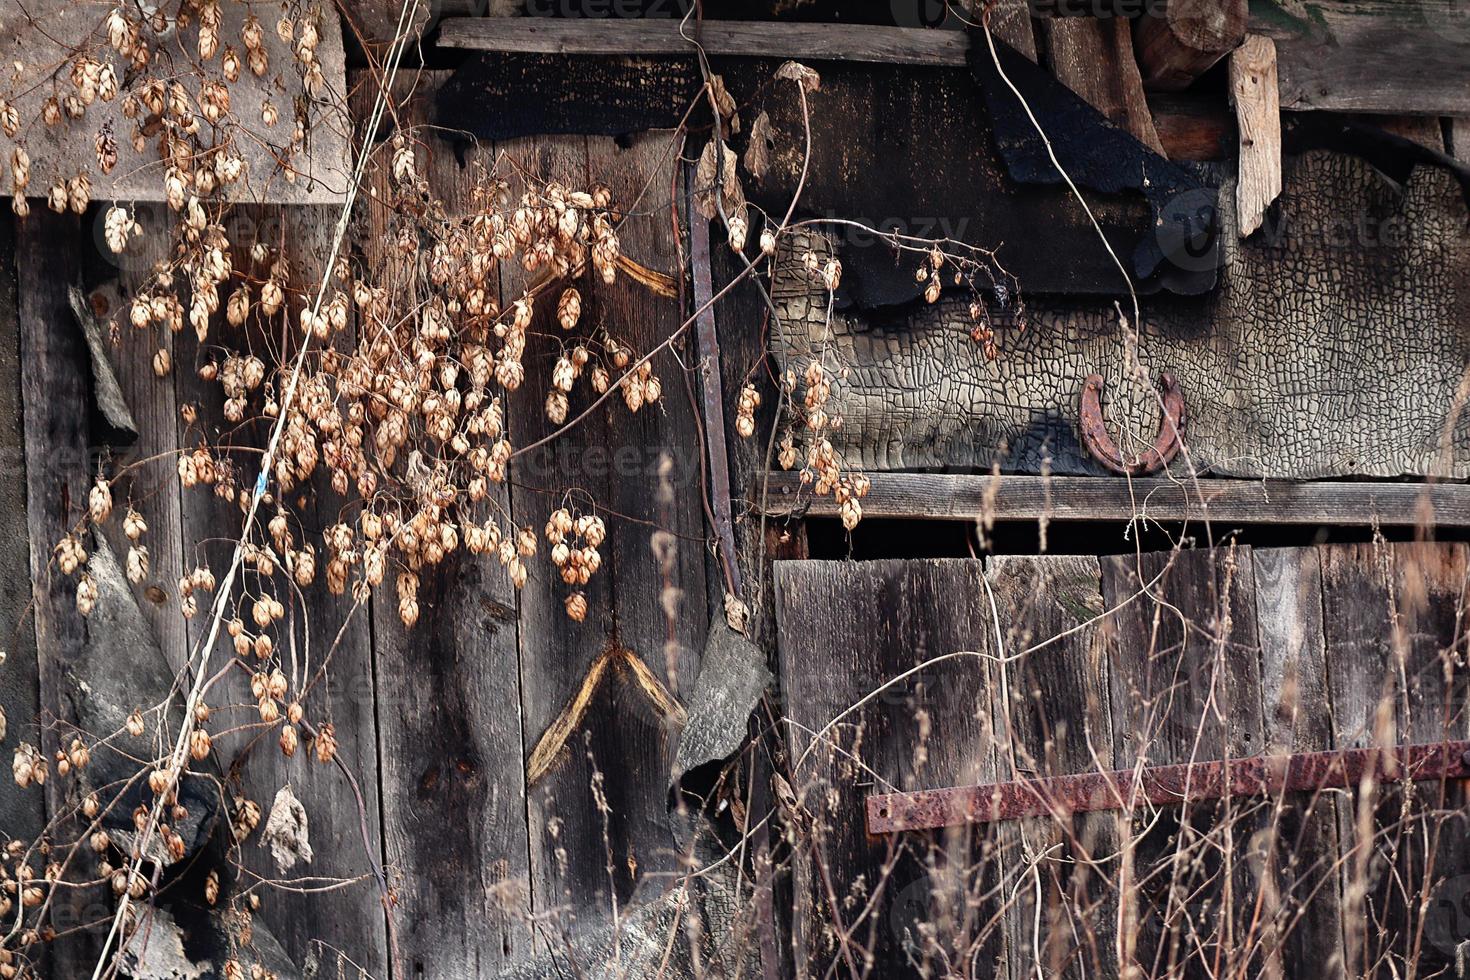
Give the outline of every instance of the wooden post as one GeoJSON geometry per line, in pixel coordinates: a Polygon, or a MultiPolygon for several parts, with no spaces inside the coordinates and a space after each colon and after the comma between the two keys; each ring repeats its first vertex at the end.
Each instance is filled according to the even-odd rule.
{"type": "Polygon", "coordinates": [[[1275,43],[1269,38],[1252,35],[1231,55],[1230,68],[1231,97],[1236,107],[1239,138],[1239,161],[1236,197],[1239,234],[1244,239],[1260,226],[1266,209],[1280,195],[1282,188],[1282,148],[1275,43]]]}
{"type": "Polygon", "coordinates": [[[1150,12],[1138,20],[1134,33],[1134,46],[1145,86],[1152,89],[1175,91],[1187,88],[1197,78],[1243,42],[1248,18],[1247,0],[1163,0],[1150,6],[1150,12]]]}

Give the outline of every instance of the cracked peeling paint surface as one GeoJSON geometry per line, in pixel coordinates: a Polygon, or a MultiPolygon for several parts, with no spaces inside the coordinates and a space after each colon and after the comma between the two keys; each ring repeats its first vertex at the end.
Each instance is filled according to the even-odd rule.
{"type": "MultiPolygon", "coordinates": [[[[1470,476],[1470,418],[1460,412],[1446,445],[1446,427],[1470,353],[1470,229],[1458,188],[1445,173],[1419,170],[1401,200],[1367,165],[1348,157],[1316,151],[1288,165],[1280,216],[1247,244],[1225,235],[1223,287],[1207,298],[1142,297],[1143,327],[1136,353],[1149,383],[1137,383],[1127,373],[1134,352],[1109,299],[1089,305],[1028,298],[1028,329],[998,328],[1001,358],[990,364],[968,336],[968,299],[956,296],[891,317],[835,314],[827,327],[825,295],[796,264],[779,271],[772,292],[785,321],[771,341],[779,362],[799,366],[823,343],[848,374],[835,386],[831,410],[844,418],[830,438],[851,465],[873,470],[953,467],[1102,474],[1077,440],[1076,423],[1083,381],[1096,370],[1109,382],[1103,406],[1125,450],[1145,447],[1159,428],[1159,407],[1152,385],[1166,367],[1178,373],[1188,408],[1187,446],[1196,467],[1238,477],[1470,476]]],[[[1234,194],[1227,186],[1220,199],[1228,210],[1234,194]]]]}

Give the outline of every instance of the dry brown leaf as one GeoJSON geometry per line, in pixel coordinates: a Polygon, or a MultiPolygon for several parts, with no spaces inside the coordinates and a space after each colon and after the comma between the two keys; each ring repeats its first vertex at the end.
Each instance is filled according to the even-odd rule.
{"type": "Polygon", "coordinates": [[[770,166],[771,145],[773,141],[773,132],[768,114],[762,111],[755,120],[751,128],[749,143],[744,156],[744,164],[747,171],[758,181],[762,181],[770,166]]]}
{"type": "Polygon", "coordinates": [[[717,180],[723,179],[721,193],[726,214],[732,214],[743,207],[744,197],[736,171],[739,158],[722,140],[712,139],[701,154],[695,175],[696,201],[699,212],[707,219],[713,219],[719,212],[714,191],[717,180]],[[723,165],[718,163],[717,151],[722,155],[723,165]]]}
{"type": "Polygon", "coordinates": [[[774,77],[778,79],[796,81],[808,94],[820,90],[820,75],[815,71],[797,61],[786,61],[776,71],[774,77]]]}

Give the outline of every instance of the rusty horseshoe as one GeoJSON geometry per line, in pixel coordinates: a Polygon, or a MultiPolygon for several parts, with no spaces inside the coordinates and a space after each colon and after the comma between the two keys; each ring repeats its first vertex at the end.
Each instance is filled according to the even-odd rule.
{"type": "Polygon", "coordinates": [[[1131,460],[1127,460],[1109,435],[1103,417],[1099,399],[1105,382],[1100,374],[1092,374],[1085,380],[1081,397],[1080,426],[1083,443],[1090,455],[1108,470],[1122,475],[1141,476],[1156,472],[1172,460],[1181,448],[1185,421],[1184,395],[1175,376],[1171,371],[1164,371],[1160,379],[1160,391],[1164,409],[1164,417],[1154,444],[1131,460]]]}

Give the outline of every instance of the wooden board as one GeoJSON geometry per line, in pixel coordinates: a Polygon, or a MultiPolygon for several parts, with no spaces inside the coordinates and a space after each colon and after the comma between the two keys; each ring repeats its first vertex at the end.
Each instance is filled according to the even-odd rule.
{"type": "MultiPolygon", "coordinates": [[[[56,752],[69,744],[67,722],[75,723],[76,714],[67,705],[66,671],[84,651],[87,623],[75,608],[76,579],[63,575],[53,559],[53,549],[86,513],[86,498],[95,477],[88,412],[77,409],[89,405],[88,356],[80,327],[74,324],[66,288],[79,279],[79,220],[39,209],[17,227],[15,250],[19,301],[21,404],[24,422],[25,467],[32,615],[39,666],[41,720],[39,749],[54,765],[44,788],[48,821],[59,821],[53,833],[64,840],[81,829],[71,817],[79,801],[55,771],[56,752]]],[[[50,946],[50,966],[57,976],[88,976],[101,952],[100,936],[79,931],[50,946]]],[[[110,916],[110,903],[97,903],[98,894],[69,890],[58,896],[52,913],[61,922],[91,925],[110,916]]]]}
{"type": "MultiPolygon", "coordinates": [[[[1470,526],[1470,487],[1455,483],[1310,482],[1151,478],[994,476],[933,473],[873,473],[869,492],[861,501],[864,515],[876,518],[962,520],[1130,521],[1141,517],[1161,521],[1213,522],[1217,525],[1266,524],[1328,524],[1459,528],[1470,526]]],[[[799,472],[775,471],[751,484],[750,505],[771,515],[836,517],[839,509],[831,496],[816,497],[800,480],[799,472]]]]}
{"type": "MultiPolygon", "coordinates": [[[[1004,656],[1020,658],[1013,664],[992,664],[999,778],[1064,775],[1114,768],[1108,658],[1095,618],[1103,612],[1098,561],[1091,557],[992,557],[987,567],[1000,617],[1004,656]],[[1055,641],[1022,658],[1022,652],[1046,641],[1055,641]]],[[[1032,977],[1116,977],[1117,900],[1109,878],[1119,846],[1117,819],[1111,812],[1060,819],[1038,818],[1001,826],[1002,851],[1015,857],[1005,863],[1005,893],[1017,896],[1006,916],[1010,974],[1016,980],[1032,977]]]]}
{"type": "MultiPolygon", "coordinates": [[[[1257,625],[1261,650],[1263,721],[1268,754],[1321,751],[1335,747],[1330,712],[1322,709],[1331,703],[1323,621],[1321,564],[1316,550],[1304,549],[1252,549],[1257,625]]],[[[1274,863],[1276,886],[1270,894],[1273,914],[1268,920],[1263,955],[1268,970],[1286,976],[1286,963],[1315,964],[1324,977],[1346,977],[1339,868],[1338,801],[1336,793],[1302,794],[1272,809],[1267,827],[1271,848],[1266,852],[1274,863]]]]}
{"type": "MultiPolygon", "coordinates": [[[[955,66],[965,66],[970,40],[967,32],[843,24],[811,24],[728,21],[703,21],[698,40],[710,55],[955,66]]],[[[441,26],[438,43],[444,47],[478,50],[573,55],[693,55],[694,48],[677,19],[598,19],[526,17],[474,17],[446,19],[441,26]]]]}
{"type": "MultiPolygon", "coordinates": [[[[0,274],[0,542],[0,621],[4,626],[5,663],[0,664],[0,712],[4,713],[6,734],[0,741],[0,758],[11,757],[20,740],[35,744],[39,736],[41,700],[36,633],[27,616],[31,601],[30,535],[27,525],[27,487],[21,400],[20,317],[17,276],[14,264],[8,264],[0,274]]],[[[45,823],[45,795],[33,789],[23,790],[11,779],[0,781],[0,834],[7,839],[35,840],[45,823]]],[[[0,218],[0,251],[14,252],[17,231],[13,218],[0,218]]]]}
{"type": "MultiPolygon", "coordinates": [[[[1186,395],[1188,460],[1219,475],[1290,478],[1421,475],[1470,476],[1470,419],[1451,412],[1470,345],[1461,326],[1470,318],[1470,239],[1464,236],[1465,206],[1455,182],[1443,173],[1419,170],[1400,198],[1366,165],[1352,158],[1317,151],[1288,162],[1278,215],[1248,242],[1236,241],[1231,192],[1220,195],[1226,213],[1222,238],[1223,288],[1207,300],[1144,298],[1143,327],[1136,335],[1137,359],[1150,378],[1172,369],[1186,395]]],[[[801,371],[814,348],[827,346],[827,362],[847,369],[827,410],[845,419],[831,439],[850,465],[871,470],[964,467],[1038,473],[1102,473],[1082,451],[1076,432],[1079,393],[1088,374],[1105,376],[1104,412],[1140,446],[1152,443],[1160,422],[1154,387],[1129,382],[1135,338],[1110,304],[1061,304],[1030,296],[1024,331],[1007,312],[992,309],[1001,357],[990,363],[970,337],[968,302],[962,296],[891,313],[837,314],[827,323],[825,298],[795,269],[774,283],[785,330],[771,332],[777,363],[801,371]]]]}
{"type": "MultiPolygon", "coordinates": [[[[350,596],[330,596],[325,581],[325,555],[319,547],[316,581],[299,593],[286,585],[287,573],[279,568],[267,587],[289,610],[273,632],[276,661],[291,682],[292,698],[304,691],[304,720],[314,728],[331,723],[339,746],[337,755],[352,779],[335,765],[317,763],[302,726],[299,751],[287,760],[279,747],[280,725],[262,726],[246,670],[231,670],[214,688],[209,699],[217,708],[214,730],[236,729],[215,739],[215,752],[235,781],[234,789],[269,812],[280,786],[288,784],[308,812],[313,860],[281,875],[258,834],[241,846],[241,888],[266,880],[319,876],[347,880],[351,884],[322,893],[261,887],[261,918],[295,964],[312,955],[334,970],[341,962],[338,950],[375,973],[387,970],[388,952],[380,870],[382,857],[371,639],[365,608],[354,610],[350,596]]],[[[220,357],[215,335],[202,346],[192,329],[173,335],[173,381],[176,403],[198,405],[197,422],[192,426],[179,416],[176,445],[192,450],[202,442],[227,446],[235,471],[235,492],[225,500],[204,484],[181,491],[183,568],[208,567],[221,582],[244,522],[237,494],[254,483],[268,430],[258,417],[237,427],[224,422],[221,384],[201,379],[198,366],[220,357]]],[[[272,259],[283,249],[291,271],[288,292],[293,298],[318,287],[338,210],[326,207],[296,209],[274,214],[241,209],[236,218],[253,233],[236,243],[247,250],[257,236],[273,247],[272,259]]],[[[292,528],[296,541],[351,513],[323,477],[293,490],[293,508],[304,526],[292,528]]],[[[208,634],[211,592],[198,596],[200,613],[186,623],[191,650],[208,634]]],[[[235,343],[271,344],[270,350],[295,353],[296,329],[284,336],[229,337],[235,343]]],[[[218,670],[234,649],[222,639],[213,650],[209,670],[218,670]]],[[[261,577],[248,569],[241,574],[249,589],[262,589],[261,577]]],[[[272,512],[263,507],[255,534],[262,534],[272,512]]],[[[178,612],[176,587],[170,589],[171,611],[178,612]]],[[[253,670],[259,662],[251,655],[245,664],[253,670]]],[[[254,629],[247,608],[240,614],[254,629]]],[[[211,330],[233,329],[216,322],[211,330]]]]}
{"type": "Polygon", "coordinates": [[[1464,54],[1470,45],[1470,27],[1457,0],[1251,0],[1250,31],[1272,37],[1278,45],[1282,109],[1297,110],[1316,109],[1438,115],[1470,114],[1470,63],[1464,54]]]}
{"type": "MultiPolygon", "coordinates": [[[[1465,673],[1449,652],[1462,646],[1466,546],[1380,543],[1341,545],[1321,549],[1325,635],[1334,658],[1329,672],[1337,744],[1370,746],[1417,739],[1435,740],[1465,729],[1464,702],[1465,673]]],[[[1388,781],[1352,795],[1339,810],[1344,857],[1343,874],[1346,955],[1349,972],[1415,961],[1428,973],[1448,967],[1463,931],[1457,910],[1467,864],[1463,849],[1462,789],[1441,783],[1416,786],[1409,791],[1388,781]]]]}
{"type": "Polygon", "coordinates": [[[1163,149],[1146,102],[1138,65],[1134,57],[1130,22],[1123,18],[1070,17],[1042,21],[1047,40],[1052,70],[1058,79],[1089,102],[1118,127],[1125,130],[1155,152],[1162,153],[1163,149]]]}
{"type": "MultiPolygon", "coordinates": [[[[1117,556],[1100,559],[1103,601],[1112,612],[1105,629],[1111,665],[1111,691],[1116,760],[1123,767],[1243,757],[1260,753],[1264,742],[1253,572],[1248,548],[1117,556]]],[[[1247,856],[1254,834],[1266,825],[1259,801],[1228,798],[1155,812],[1143,807],[1123,810],[1130,823],[1119,886],[1124,896],[1122,963],[1140,965],[1147,975],[1205,976],[1212,962],[1240,969],[1252,959],[1256,925],[1251,900],[1266,883],[1254,881],[1247,856]],[[1201,917],[1211,906],[1221,912],[1201,917]]]]}
{"type": "Polygon", "coordinates": [[[882,787],[921,788],[992,779],[996,771],[991,721],[974,706],[993,703],[993,680],[985,663],[972,655],[929,666],[904,684],[886,690],[846,719],[803,760],[814,733],[881,684],[932,658],[961,650],[993,652],[993,631],[979,561],[854,562],[778,562],[775,567],[778,627],[795,795],[802,801],[801,834],[816,842],[797,855],[797,910],[793,928],[799,966],[820,977],[831,963],[844,976],[863,953],[836,942],[833,936],[850,934],[875,955],[872,976],[899,976],[939,961],[939,953],[960,961],[999,962],[1004,942],[995,922],[998,836],[992,829],[961,829],[902,842],[865,836],[861,797],[882,787]],[[918,930],[925,921],[936,924],[932,941],[918,930]]]}
{"type": "MultiPolygon", "coordinates": [[[[526,916],[530,908],[523,732],[519,709],[518,597],[503,567],[490,556],[478,557],[460,551],[421,581],[419,621],[413,629],[403,628],[391,583],[374,599],[372,622],[374,657],[371,684],[378,706],[377,722],[385,854],[394,875],[398,968],[407,976],[489,977],[532,955],[526,916]],[[442,833],[446,816],[458,822],[452,837],[442,833]]],[[[424,130],[431,93],[417,79],[405,82],[397,119],[424,147],[418,166],[453,219],[469,212],[471,169],[461,166],[447,146],[424,130]]],[[[377,267],[396,231],[386,206],[367,208],[363,228],[369,263],[377,267]]],[[[389,200],[387,132],[370,179],[380,201],[389,200]]],[[[493,163],[494,146],[468,147],[465,164],[493,163]]],[[[498,485],[491,504],[510,512],[510,490],[498,485]]]]}

